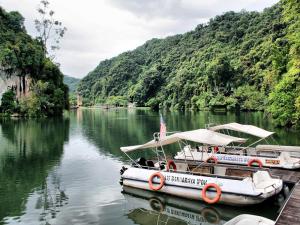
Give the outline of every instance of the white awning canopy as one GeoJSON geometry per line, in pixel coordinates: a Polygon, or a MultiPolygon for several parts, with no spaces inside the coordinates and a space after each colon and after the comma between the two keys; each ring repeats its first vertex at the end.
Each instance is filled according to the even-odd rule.
{"type": "Polygon", "coordinates": [[[208,128],[208,129],[214,131],[223,130],[225,129],[240,132],[245,133],[258,137],[262,138],[266,138],[273,134],[275,134],[274,133],[252,125],[245,125],[237,123],[229,123],[227,124],[219,125],[208,128]]]}
{"type": "Polygon", "coordinates": [[[184,132],[180,132],[167,136],[164,138],[158,141],[153,140],[141,145],[130,146],[126,147],[121,147],[122,152],[128,152],[133,151],[139,149],[153,148],[157,147],[171,144],[177,142],[181,140],[186,140],[204,144],[212,145],[217,146],[226,146],[231,143],[233,142],[242,143],[246,142],[247,139],[235,137],[215,132],[210,130],[204,129],[200,129],[196,130],[188,131],[184,132]]]}
{"type": "Polygon", "coordinates": [[[283,152],[281,151],[294,152],[299,152],[300,154],[300,146],[289,146],[273,145],[257,145],[256,148],[257,151],[278,151],[283,152]]]}

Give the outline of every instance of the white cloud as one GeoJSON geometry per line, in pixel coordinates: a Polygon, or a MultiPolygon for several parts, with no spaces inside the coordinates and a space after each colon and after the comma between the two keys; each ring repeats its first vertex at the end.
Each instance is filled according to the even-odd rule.
{"type": "MultiPolygon", "coordinates": [[[[61,48],[57,53],[56,61],[60,62],[63,73],[77,77],[82,77],[96,67],[100,61],[115,56],[124,51],[131,50],[152,38],[159,38],[188,31],[194,28],[200,23],[208,21],[208,19],[214,16],[230,10],[239,11],[242,9],[260,11],[264,8],[275,4],[278,0],[211,0],[104,0],[49,0],[51,8],[55,11],[55,15],[68,29],[66,34],[61,43],[61,48]]],[[[36,10],[40,0],[0,0],[0,5],[8,11],[16,10],[21,12],[25,18],[25,24],[29,33],[34,36],[35,32],[33,20],[38,17],[36,10]]]]}

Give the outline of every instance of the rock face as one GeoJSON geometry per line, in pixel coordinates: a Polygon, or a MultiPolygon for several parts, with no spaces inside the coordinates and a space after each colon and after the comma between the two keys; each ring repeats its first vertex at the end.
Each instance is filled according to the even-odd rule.
{"type": "Polygon", "coordinates": [[[29,91],[30,83],[31,82],[30,78],[25,77],[21,77],[14,75],[9,76],[2,74],[0,74],[0,100],[2,97],[3,93],[7,91],[8,89],[12,88],[16,93],[17,98],[22,98],[20,97],[28,95],[29,91]]]}

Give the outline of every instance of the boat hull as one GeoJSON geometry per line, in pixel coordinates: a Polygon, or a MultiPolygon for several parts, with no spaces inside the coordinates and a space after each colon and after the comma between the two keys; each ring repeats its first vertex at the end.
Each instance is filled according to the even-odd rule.
{"type": "MultiPolygon", "coordinates": [[[[169,172],[161,172],[166,179],[164,185],[158,192],[164,193],[184,198],[203,201],[202,192],[202,188],[208,183],[216,183],[221,187],[222,193],[218,203],[238,206],[258,204],[270,197],[280,192],[282,188],[282,181],[277,179],[272,186],[258,190],[256,190],[249,179],[239,180],[222,179],[217,177],[199,176],[188,174],[169,172]]],[[[122,176],[122,184],[125,186],[146,190],[153,191],[150,187],[148,180],[152,174],[159,171],[154,170],[131,168],[126,170],[122,176]]],[[[211,199],[216,196],[216,191],[213,189],[207,189],[206,196],[211,199]]],[[[156,178],[152,181],[157,185],[160,181],[156,178]]]]}
{"type": "Polygon", "coordinates": [[[187,151],[183,152],[184,150],[180,152],[174,157],[177,160],[193,160],[201,162],[207,160],[211,157],[213,157],[217,159],[218,163],[230,164],[239,165],[248,165],[248,162],[252,160],[253,159],[257,159],[261,162],[263,167],[276,168],[292,169],[296,169],[300,168],[300,159],[294,158],[292,158],[294,162],[291,163],[287,162],[279,157],[275,158],[262,157],[256,156],[230,155],[232,154],[222,154],[214,153],[213,155],[205,152],[202,155],[202,151],[198,152],[193,150],[191,151],[187,151]]]}

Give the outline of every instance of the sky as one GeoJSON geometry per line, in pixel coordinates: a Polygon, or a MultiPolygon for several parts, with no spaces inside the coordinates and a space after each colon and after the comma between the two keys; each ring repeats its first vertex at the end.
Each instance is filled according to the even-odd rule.
{"type": "MultiPolygon", "coordinates": [[[[59,63],[61,69],[64,74],[79,78],[84,77],[98,65],[100,61],[116,56],[125,51],[132,50],[153,38],[160,38],[193,30],[198,24],[207,22],[210,18],[228,11],[238,11],[242,10],[253,11],[260,11],[275,4],[279,0],[49,0],[51,9],[55,11],[55,18],[61,21],[66,28],[67,26],[67,31],[60,45],[60,50],[56,52],[56,56],[55,61],[59,63]]],[[[25,26],[30,35],[36,37],[36,32],[34,26],[34,19],[39,17],[37,10],[40,0],[0,0],[0,4],[6,11],[19,11],[25,18],[25,26]]]]}

